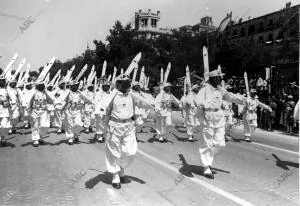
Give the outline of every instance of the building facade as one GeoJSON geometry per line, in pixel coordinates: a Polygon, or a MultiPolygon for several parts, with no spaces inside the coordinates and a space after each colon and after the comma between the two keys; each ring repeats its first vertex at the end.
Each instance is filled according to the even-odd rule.
{"type": "Polygon", "coordinates": [[[285,8],[278,11],[245,21],[240,20],[236,23],[232,21],[226,29],[224,33],[225,38],[232,42],[237,42],[241,41],[245,39],[251,39],[254,44],[261,45],[269,48],[271,52],[282,47],[286,42],[291,47],[299,48],[299,11],[300,5],[296,5],[291,8],[291,3],[287,3],[285,8]]]}
{"type": "Polygon", "coordinates": [[[147,39],[154,38],[161,34],[172,34],[171,30],[162,28],[161,29],[159,25],[160,21],[160,11],[155,12],[157,13],[152,13],[150,9],[149,8],[148,12],[142,12],[142,10],[139,10],[139,11],[135,13],[135,30],[138,31],[139,35],[141,36],[145,36],[147,39]]]}
{"type": "Polygon", "coordinates": [[[200,18],[200,23],[197,24],[192,26],[190,25],[186,25],[178,28],[177,31],[189,34],[193,36],[194,36],[203,32],[211,32],[216,31],[216,27],[213,24],[212,17],[208,16],[207,16],[200,18]]]}
{"type": "MultiPolygon", "coordinates": [[[[290,2],[285,5],[284,8],[272,13],[244,21],[240,18],[238,22],[230,22],[222,35],[223,40],[226,39],[229,43],[229,45],[236,44],[244,45],[241,42],[246,41],[251,42],[255,47],[260,49],[260,51],[266,51],[268,57],[261,67],[273,66],[272,72],[273,82],[278,89],[286,87],[291,81],[299,81],[299,17],[300,5],[292,6],[290,2]]],[[[258,68],[246,68],[249,70],[265,72],[262,68],[259,71],[258,68]]],[[[251,54],[255,56],[259,54],[251,54]]]]}

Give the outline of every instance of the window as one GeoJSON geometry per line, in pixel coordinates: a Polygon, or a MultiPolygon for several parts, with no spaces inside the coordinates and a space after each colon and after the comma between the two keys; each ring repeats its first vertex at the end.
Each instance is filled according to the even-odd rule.
{"type": "Polygon", "coordinates": [[[237,36],[237,31],[236,28],[233,32],[232,36],[233,34],[233,36],[237,36]]]}
{"type": "Polygon", "coordinates": [[[273,43],[273,34],[271,33],[267,35],[269,36],[268,37],[266,42],[264,42],[268,45],[274,44],[273,43]]]}
{"type": "Polygon", "coordinates": [[[255,33],[255,26],[254,25],[250,25],[248,28],[248,35],[251,35],[255,33]]]}
{"type": "Polygon", "coordinates": [[[240,33],[242,37],[245,36],[245,28],[243,27],[240,32],[240,33]]]}
{"type": "Polygon", "coordinates": [[[276,41],[276,43],[281,43],[284,39],[284,32],[282,31],[280,31],[277,36],[276,41]]]}
{"type": "Polygon", "coordinates": [[[269,31],[273,30],[274,28],[273,20],[271,19],[270,18],[267,28],[268,32],[269,31]]]}
{"type": "Polygon", "coordinates": [[[156,28],[157,26],[157,20],[155,19],[151,19],[151,27],[156,28]]]}
{"type": "Polygon", "coordinates": [[[263,38],[264,40],[263,36],[259,36],[258,43],[261,43],[259,44],[263,43],[263,38]]]}
{"type": "Polygon", "coordinates": [[[269,21],[269,26],[273,26],[273,20],[271,18],[269,21]]]}
{"type": "Polygon", "coordinates": [[[268,37],[268,41],[273,41],[273,34],[269,34],[268,37]]]}
{"type": "Polygon", "coordinates": [[[258,31],[259,33],[264,32],[264,26],[263,22],[260,22],[259,25],[258,31]]]}
{"type": "Polygon", "coordinates": [[[148,23],[147,19],[142,19],[142,27],[147,27],[148,25],[148,23]]]}

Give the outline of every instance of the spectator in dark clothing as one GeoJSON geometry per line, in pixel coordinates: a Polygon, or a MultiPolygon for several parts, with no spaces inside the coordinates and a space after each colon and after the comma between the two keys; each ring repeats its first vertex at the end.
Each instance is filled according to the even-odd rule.
{"type": "Polygon", "coordinates": [[[272,111],[273,112],[268,112],[270,111],[266,110],[265,115],[265,129],[267,129],[269,131],[273,131],[275,123],[276,114],[277,104],[275,100],[275,96],[273,96],[273,97],[269,99],[269,106],[271,107],[272,111]]]}
{"type": "Polygon", "coordinates": [[[293,100],[293,96],[291,95],[288,96],[288,101],[286,102],[285,109],[284,120],[284,124],[287,130],[285,131],[288,133],[292,133],[293,123],[293,113],[295,105],[295,102],[293,100]]]}

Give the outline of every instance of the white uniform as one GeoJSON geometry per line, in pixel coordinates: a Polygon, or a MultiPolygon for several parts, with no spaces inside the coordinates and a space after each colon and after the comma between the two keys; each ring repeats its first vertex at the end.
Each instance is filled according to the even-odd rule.
{"type": "Polygon", "coordinates": [[[54,125],[60,129],[62,129],[63,123],[64,118],[65,120],[65,114],[63,109],[65,106],[66,102],[65,100],[68,94],[69,94],[69,90],[65,89],[57,89],[54,95],[56,99],[54,106],[55,109],[54,114],[54,125]]]}
{"type": "Polygon", "coordinates": [[[183,103],[183,108],[186,112],[186,122],[187,132],[188,136],[192,136],[194,132],[195,127],[200,126],[200,122],[198,114],[196,105],[195,104],[195,99],[197,94],[196,94],[193,92],[189,92],[189,94],[184,98],[183,103]]]}
{"type": "Polygon", "coordinates": [[[51,101],[47,96],[45,92],[41,92],[36,90],[30,102],[30,106],[32,109],[31,116],[33,121],[32,130],[32,140],[35,141],[39,140],[45,135],[47,131],[50,126],[50,115],[49,113],[47,104],[51,101]]]}
{"type": "Polygon", "coordinates": [[[182,110],[182,115],[184,120],[183,125],[185,127],[187,127],[187,109],[188,109],[185,104],[186,100],[186,95],[183,95],[181,99],[180,100],[181,104],[183,105],[182,110]]]}
{"type": "Polygon", "coordinates": [[[155,109],[157,114],[156,125],[156,131],[159,136],[165,138],[168,133],[168,127],[171,126],[172,126],[172,112],[171,103],[175,103],[179,105],[180,105],[180,101],[175,97],[171,94],[167,94],[166,92],[160,92],[155,99],[155,109]]]}
{"type": "MultiPolygon", "coordinates": [[[[95,125],[94,124],[95,117],[93,112],[94,110],[94,104],[90,102],[84,102],[83,119],[83,125],[86,129],[93,126],[91,125],[95,125]]],[[[94,100],[94,92],[86,90],[85,95],[88,99],[94,100]]]]}
{"type": "Polygon", "coordinates": [[[82,104],[82,100],[81,96],[79,92],[70,92],[68,97],[66,101],[65,115],[66,121],[66,137],[70,139],[72,139],[78,136],[79,132],[80,132],[83,125],[82,120],[81,114],[82,104]]]}
{"type": "Polygon", "coordinates": [[[231,129],[234,123],[233,122],[233,118],[232,103],[227,101],[223,101],[222,104],[222,108],[224,112],[225,121],[226,125],[225,127],[226,129],[226,133],[228,133],[231,129]]]}
{"type": "Polygon", "coordinates": [[[260,102],[258,99],[249,97],[251,98],[248,98],[245,106],[244,107],[243,113],[244,125],[244,136],[247,138],[251,137],[257,126],[257,108],[258,106],[262,108],[270,110],[270,107],[260,102]]]}
{"type": "Polygon", "coordinates": [[[200,146],[199,150],[200,154],[200,166],[205,167],[211,166],[213,162],[214,156],[216,151],[219,146],[225,146],[225,119],[223,110],[221,109],[222,101],[223,100],[234,102],[238,104],[242,104],[245,100],[241,97],[234,95],[227,91],[215,88],[209,84],[205,84],[205,85],[199,92],[195,100],[196,105],[200,108],[200,146]]]}
{"type": "Polygon", "coordinates": [[[103,135],[105,130],[105,126],[106,112],[108,106],[112,98],[111,96],[112,96],[109,92],[105,92],[100,89],[95,95],[95,109],[94,113],[96,121],[96,134],[101,135],[103,135]]]}
{"type": "MultiPolygon", "coordinates": [[[[55,107],[53,102],[51,101],[52,102],[48,102],[47,105],[50,117],[50,126],[52,127],[56,125],[52,122],[54,120],[55,112],[55,107]]],[[[48,91],[49,94],[51,94],[51,96],[54,96],[56,92],[55,90],[51,90],[53,91],[48,91]]]]}
{"type": "MultiPolygon", "coordinates": [[[[142,96],[146,98],[150,103],[151,101],[151,104],[154,104],[155,100],[153,96],[149,93],[147,93],[141,92],[142,96]]],[[[143,109],[145,110],[144,114],[143,119],[147,119],[149,117],[151,110],[152,109],[146,108],[148,109],[143,109]]]]}
{"type": "Polygon", "coordinates": [[[133,94],[132,92],[128,94],[124,94],[118,91],[116,94],[113,94],[113,98],[108,107],[107,114],[107,119],[109,119],[108,125],[109,129],[109,134],[106,140],[106,164],[108,172],[114,173],[114,174],[121,171],[121,168],[125,168],[129,166],[133,161],[137,150],[137,145],[135,129],[134,115],[134,108],[137,104],[140,107],[146,106],[150,106],[149,103],[142,99],[138,96],[133,94]]]}
{"type": "Polygon", "coordinates": [[[0,126],[1,132],[0,130],[1,136],[0,137],[1,141],[5,141],[5,137],[8,133],[11,126],[9,119],[10,114],[10,110],[9,97],[6,89],[4,88],[0,88],[0,126]]]}
{"type": "Polygon", "coordinates": [[[11,111],[10,112],[10,119],[12,127],[15,128],[17,123],[20,116],[19,107],[19,94],[17,89],[15,87],[14,89],[9,87],[8,86],[7,90],[10,100],[11,111]]]}
{"type": "MultiPolygon", "coordinates": [[[[138,129],[140,130],[141,129],[143,124],[144,124],[144,120],[143,120],[145,116],[146,112],[145,113],[145,108],[141,107],[140,108],[137,104],[134,109],[135,109],[134,114],[135,112],[135,118],[136,126],[140,126],[139,127],[138,129]]],[[[141,98],[145,98],[141,95],[141,93],[135,91],[131,91],[135,94],[141,97],[141,98]]],[[[139,132],[138,130],[137,132],[139,132]]]]}
{"type": "Polygon", "coordinates": [[[21,99],[20,97],[21,102],[21,106],[23,107],[24,114],[23,112],[24,122],[27,127],[28,125],[28,124],[30,121],[30,110],[29,106],[30,101],[32,98],[35,92],[35,90],[33,88],[29,90],[30,89],[26,89],[26,87],[25,87],[21,94],[21,99]]]}

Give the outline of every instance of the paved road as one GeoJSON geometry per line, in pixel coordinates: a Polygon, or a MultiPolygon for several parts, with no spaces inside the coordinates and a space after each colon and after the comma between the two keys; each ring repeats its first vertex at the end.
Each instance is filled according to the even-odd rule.
{"type": "MultiPolygon", "coordinates": [[[[64,136],[55,134],[52,128],[46,138],[46,144],[34,149],[31,144],[29,131],[21,130],[19,134],[9,137],[9,146],[0,149],[0,205],[88,205],[181,205],[291,205],[298,205],[299,195],[299,158],[297,154],[236,140],[227,143],[227,146],[218,153],[213,166],[215,177],[214,181],[207,179],[201,175],[199,164],[198,142],[199,138],[196,134],[196,141],[192,143],[186,141],[185,129],[179,126],[182,122],[177,113],[174,113],[176,127],[172,128],[167,143],[159,143],[153,140],[153,134],[151,128],[153,122],[145,123],[144,133],[139,134],[139,150],[135,162],[126,172],[129,182],[122,186],[122,190],[115,190],[110,186],[111,176],[105,171],[104,150],[104,144],[93,143],[93,134],[82,134],[80,138],[81,142],[72,146],[67,145],[64,136]]],[[[282,149],[288,149],[294,143],[295,139],[287,138],[282,149]]],[[[275,147],[282,147],[279,143],[275,147]]],[[[238,134],[234,134],[239,139],[238,134]]],[[[235,132],[239,132],[238,128],[235,132]]]]}

